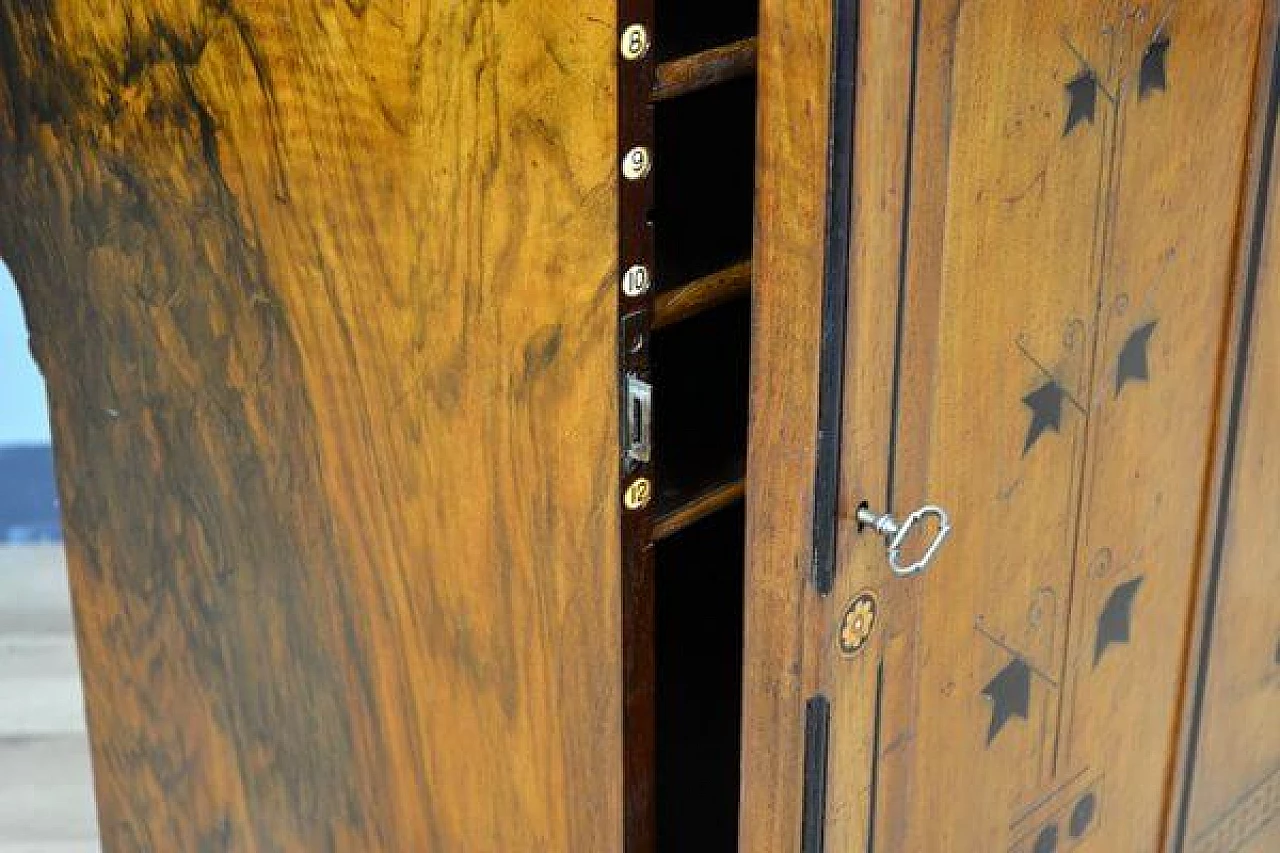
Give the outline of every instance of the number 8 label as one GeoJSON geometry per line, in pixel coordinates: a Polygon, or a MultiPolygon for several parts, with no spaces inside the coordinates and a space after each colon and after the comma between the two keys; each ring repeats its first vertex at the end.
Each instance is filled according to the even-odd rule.
{"type": "Polygon", "coordinates": [[[624,58],[633,61],[641,58],[647,54],[649,44],[647,31],[643,25],[633,23],[624,30],[621,41],[621,51],[624,58]]]}

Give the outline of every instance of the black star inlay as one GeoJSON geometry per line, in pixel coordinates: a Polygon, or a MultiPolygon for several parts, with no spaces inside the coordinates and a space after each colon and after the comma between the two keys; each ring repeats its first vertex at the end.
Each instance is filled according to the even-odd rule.
{"type": "Polygon", "coordinates": [[[1066,396],[1066,391],[1056,380],[1050,379],[1043,385],[1023,398],[1023,402],[1032,412],[1032,417],[1024,447],[1023,455],[1025,456],[1040,437],[1046,430],[1051,429],[1056,433],[1060,430],[1063,400],[1066,396]]]}
{"type": "Polygon", "coordinates": [[[1063,135],[1067,136],[1079,124],[1085,121],[1094,123],[1098,88],[1098,80],[1092,70],[1085,70],[1066,84],[1066,90],[1069,98],[1068,113],[1063,135]]]}
{"type": "Polygon", "coordinates": [[[992,714],[987,736],[987,744],[990,745],[1009,719],[1015,716],[1027,719],[1029,708],[1031,668],[1021,657],[1014,657],[983,689],[982,694],[992,701],[992,714]]]}
{"type": "Polygon", "coordinates": [[[1132,609],[1136,594],[1145,577],[1139,576],[1117,586],[1112,592],[1099,618],[1095,644],[1094,667],[1096,668],[1106,650],[1112,645],[1118,643],[1125,644],[1130,640],[1132,609]]]}
{"type": "Polygon", "coordinates": [[[1144,54],[1140,68],[1138,94],[1140,100],[1146,97],[1155,90],[1165,91],[1167,82],[1166,77],[1166,53],[1170,45],[1170,39],[1163,35],[1156,38],[1148,47],[1144,54]]]}
{"type": "Polygon", "coordinates": [[[1117,367],[1115,392],[1117,396],[1128,381],[1133,380],[1147,381],[1149,377],[1148,367],[1148,344],[1158,321],[1151,321],[1133,331],[1120,353],[1117,367]]]}

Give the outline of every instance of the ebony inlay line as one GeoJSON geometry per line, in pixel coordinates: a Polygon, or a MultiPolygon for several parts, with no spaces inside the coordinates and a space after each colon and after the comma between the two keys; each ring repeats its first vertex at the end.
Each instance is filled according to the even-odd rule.
{"type": "Polygon", "coordinates": [[[712,488],[693,497],[659,516],[654,523],[652,533],[653,542],[661,541],[685,529],[700,520],[743,499],[745,492],[745,486],[742,478],[712,488]]]}
{"type": "Polygon", "coordinates": [[[905,326],[909,255],[910,222],[913,182],[913,159],[916,122],[919,57],[919,42],[921,26],[921,0],[915,0],[914,4],[905,156],[902,216],[900,234],[895,338],[892,374],[890,420],[886,484],[885,512],[894,512],[896,468],[900,422],[899,412],[901,399],[902,353],[905,326]]]}
{"type": "Polygon", "coordinates": [[[1245,286],[1239,318],[1239,353],[1233,375],[1218,508],[1203,613],[1203,628],[1196,656],[1195,686],[1190,716],[1187,760],[1180,800],[1173,849],[1178,853],[1185,849],[1191,797],[1193,791],[1219,590],[1230,513],[1244,396],[1250,358],[1262,255],[1269,212],[1278,116],[1280,112],[1280,39],[1276,40],[1273,52],[1261,156],[1258,173],[1258,186],[1248,252],[1245,286]]]}
{"type": "Polygon", "coordinates": [[[653,329],[658,330],[718,306],[748,292],[751,285],[752,265],[750,261],[745,261],[693,281],[678,288],[660,293],[656,296],[653,329]]]}
{"type": "Polygon", "coordinates": [[[874,716],[872,738],[871,763],[868,793],[867,853],[874,853],[877,812],[879,763],[882,738],[882,725],[884,682],[884,662],[882,658],[877,666],[874,716]]]}
{"type": "Polygon", "coordinates": [[[830,117],[831,125],[828,171],[826,238],[819,372],[818,426],[815,483],[813,581],[820,595],[829,595],[834,582],[836,524],[839,498],[840,438],[843,404],[843,382],[848,292],[856,74],[858,42],[858,0],[835,0],[833,15],[834,62],[832,72],[830,117]]]}
{"type": "Polygon", "coordinates": [[[823,853],[825,842],[825,817],[829,740],[830,710],[829,700],[819,693],[809,699],[806,706],[805,730],[804,777],[802,824],[802,853],[823,853]]]}
{"type": "Polygon", "coordinates": [[[650,99],[656,102],[685,95],[754,73],[757,65],[757,37],[750,37],[739,41],[661,63],[657,67],[650,99]]]}

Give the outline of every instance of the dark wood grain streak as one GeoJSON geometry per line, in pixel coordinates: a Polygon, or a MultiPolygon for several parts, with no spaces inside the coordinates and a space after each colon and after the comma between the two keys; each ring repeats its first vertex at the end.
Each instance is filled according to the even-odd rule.
{"type": "Polygon", "coordinates": [[[108,9],[82,0],[1,1],[0,13],[0,250],[21,288],[34,354],[48,380],[105,850],[618,850],[621,832],[620,677],[614,310],[615,214],[612,11],[595,3],[506,4],[341,3],[323,12],[262,2],[135,3],[108,9]]]}

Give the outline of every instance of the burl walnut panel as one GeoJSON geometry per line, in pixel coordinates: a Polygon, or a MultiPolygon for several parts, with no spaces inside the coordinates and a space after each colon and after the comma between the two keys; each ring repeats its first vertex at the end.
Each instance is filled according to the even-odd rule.
{"type": "Polygon", "coordinates": [[[34,354],[48,380],[105,848],[109,850],[608,851],[620,847],[622,779],[614,317],[614,13],[610,2],[151,0],[118,5],[78,0],[2,0],[0,17],[0,250],[24,297],[34,354]]]}

